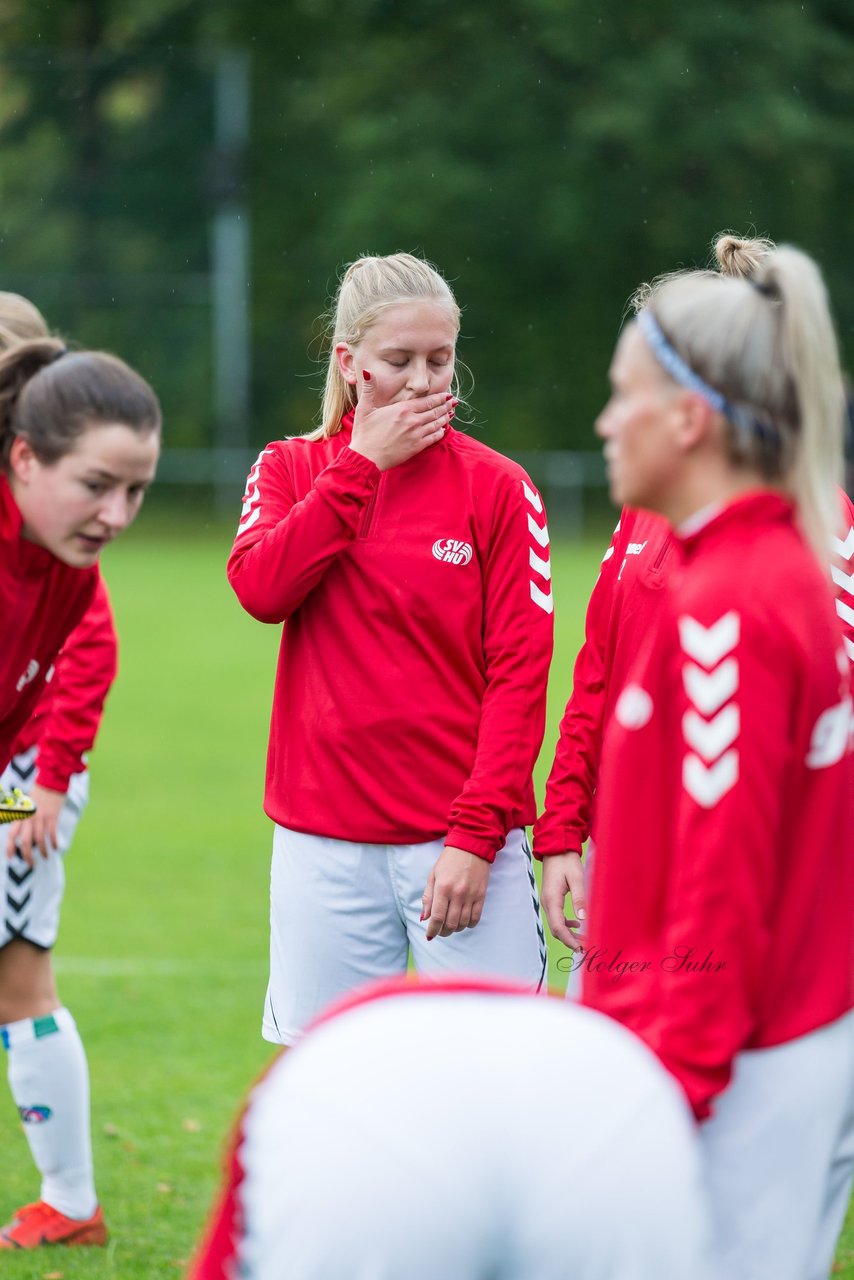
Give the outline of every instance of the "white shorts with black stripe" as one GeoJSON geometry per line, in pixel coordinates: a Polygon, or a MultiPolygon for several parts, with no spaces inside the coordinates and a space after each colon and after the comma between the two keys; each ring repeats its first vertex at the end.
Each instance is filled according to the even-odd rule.
{"type": "Polygon", "coordinates": [[[421,922],[422,896],[430,873],[443,848],[442,839],[411,845],[364,844],[301,833],[277,826],[274,835],[271,877],[270,975],[262,1024],[262,1037],[274,1043],[291,1044],[327,1005],[366,982],[406,973],[410,949],[416,971],[429,975],[469,974],[515,980],[537,991],[545,987],[547,959],[544,933],[530,848],[524,829],[511,830],[491,867],[482,918],[475,928],[427,942],[425,924],[421,922]]]}
{"type": "MultiPolygon", "coordinates": [[[[25,940],[42,949],[50,949],[56,942],[65,883],[64,858],[70,846],[78,822],[88,800],[89,784],[88,769],[72,776],[58,823],[58,847],[46,858],[36,851],[32,868],[17,854],[10,860],[5,857],[5,836],[0,829],[0,949],[16,939],[25,940]]],[[[0,784],[7,790],[17,786],[26,793],[35,778],[37,748],[32,748],[27,752],[14,757],[0,778],[0,784]]]]}

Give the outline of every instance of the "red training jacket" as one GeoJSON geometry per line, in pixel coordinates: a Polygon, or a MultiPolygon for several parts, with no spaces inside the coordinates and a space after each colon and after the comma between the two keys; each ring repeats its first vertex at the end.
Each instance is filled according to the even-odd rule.
{"type": "Polygon", "coordinates": [[[537,857],[574,850],[580,853],[591,832],[604,725],[614,699],[624,681],[626,670],[638,652],[653,642],[659,623],[662,589],[670,574],[676,557],[674,540],[669,524],[659,515],[625,508],[621,516],[590,597],[585,622],[585,641],[575,661],[572,692],[561,724],[554,762],[546,786],[545,807],[534,828],[534,852],[537,857]]]}
{"type": "MultiPolygon", "coordinates": [[[[661,593],[679,555],[669,523],[656,514],[624,507],[589,601],[585,623],[585,641],[576,659],[572,691],[561,725],[553,764],[546,785],[544,810],[534,827],[534,854],[539,858],[572,850],[580,853],[593,828],[603,725],[624,682],[626,669],[640,649],[654,640],[659,624],[661,593]]],[[[833,542],[831,565],[838,614],[841,620],[846,653],[854,664],[854,505],[846,493],[839,489],[841,533],[833,542]]]]}
{"type": "Polygon", "coordinates": [[[36,707],[59,649],[83,616],[93,599],[99,578],[98,567],[79,569],[68,566],[43,548],[21,537],[22,518],[5,477],[0,476],[0,647],[0,760],[3,766],[10,760],[19,734],[36,707]]]}
{"type": "Polygon", "coordinates": [[[117,673],[117,638],[106,584],[100,577],[95,595],[83,619],[65,642],[34,713],[17,737],[12,754],[17,755],[35,745],[38,749],[35,779],[40,786],[66,793],[72,775],[86,768],[85,755],[93,746],[100,724],[106,697],[117,673]]]}
{"type": "Polygon", "coordinates": [[[851,823],[854,760],[848,750],[851,718],[850,672],[826,580],[796,528],[792,504],[773,492],[755,492],[727,505],[698,530],[679,538],[685,566],[675,568],[664,591],[655,638],[627,661],[621,688],[612,701],[600,771],[603,802],[597,813],[597,841],[582,992],[584,1002],[617,1018],[645,1039],[683,1086],[699,1118],[708,1114],[711,1100],[727,1085],[736,1053],[787,1042],[838,1019],[851,1007],[854,946],[854,829],[851,823]]]}
{"type": "Polygon", "coordinates": [[[228,577],[245,610],[263,622],[285,622],[274,696],[267,767],[265,811],[277,824],[305,832],[367,843],[412,843],[437,838],[492,861],[510,828],[534,821],[532,771],[544,730],[547,677],[553,642],[553,609],[548,534],[542,500],[521,467],[451,427],[441,442],[388,472],[349,448],[352,413],[328,440],[293,439],[269,444],[250,473],[240,525],[228,565],[228,577]]]}

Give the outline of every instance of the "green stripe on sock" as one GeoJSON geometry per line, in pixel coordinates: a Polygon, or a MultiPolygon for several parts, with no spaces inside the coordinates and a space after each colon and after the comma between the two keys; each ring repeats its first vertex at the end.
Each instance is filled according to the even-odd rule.
{"type": "Polygon", "coordinates": [[[53,1014],[38,1018],[32,1019],[34,1038],[38,1039],[59,1031],[59,1027],[53,1014]]]}

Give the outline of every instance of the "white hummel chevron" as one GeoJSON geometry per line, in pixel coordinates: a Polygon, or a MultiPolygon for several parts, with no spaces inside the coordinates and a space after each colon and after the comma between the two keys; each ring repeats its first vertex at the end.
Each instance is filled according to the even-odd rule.
{"type": "Polygon", "coordinates": [[[729,747],[733,744],[739,733],[740,727],[740,713],[737,703],[731,703],[726,706],[711,720],[706,720],[692,710],[686,711],[682,723],[684,736],[688,745],[708,762],[713,762],[729,747]]]}
{"type": "Polygon", "coordinates": [[[837,612],[840,618],[850,626],[854,626],[854,610],[838,598],[835,603],[837,612]]]}
{"type": "Polygon", "coordinates": [[[849,529],[844,541],[842,541],[835,537],[832,538],[832,547],[836,554],[849,561],[854,553],[854,527],[849,529]]]}
{"type": "Polygon", "coordinates": [[[854,574],[847,574],[835,566],[831,566],[831,571],[833,582],[848,593],[854,595],[854,574]]]}
{"type": "Polygon", "coordinates": [[[238,526],[238,532],[243,533],[253,526],[260,517],[260,490],[257,482],[259,478],[263,457],[272,450],[264,449],[259,454],[247,478],[245,499],[242,507],[241,516],[238,526]]]}
{"type": "Polygon", "coordinates": [[[728,751],[712,766],[708,767],[694,754],[687,755],[683,762],[683,784],[686,790],[698,804],[707,809],[712,808],[733,786],[738,778],[738,751],[734,749],[728,751]]]}
{"type": "Polygon", "coordinates": [[[738,663],[733,657],[722,662],[713,672],[706,672],[692,664],[686,663],[683,669],[683,679],[685,690],[691,702],[707,716],[717,712],[723,705],[737,690],[739,679],[738,663]]]}
{"type": "Polygon", "coordinates": [[[843,641],[848,658],[854,663],[854,643],[847,637],[843,637],[843,641]]]}
{"type": "Polygon", "coordinates": [[[522,481],[523,489],[527,500],[538,514],[543,513],[543,504],[540,496],[531,489],[526,482],[522,481]]]}
{"type": "Polygon", "coordinates": [[[530,592],[532,600],[542,609],[549,614],[553,613],[553,597],[550,590],[548,593],[543,592],[532,580],[530,583],[530,592]]]}
{"type": "Polygon", "coordinates": [[[530,534],[541,547],[547,547],[549,540],[549,535],[547,526],[540,526],[529,513],[528,518],[528,526],[530,534]]]}
{"type": "Polygon", "coordinates": [[[614,554],[614,550],[615,550],[613,546],[609,546],[604,555],[601,562],[603,564],[607,562],[614,554]]]}
{"type": "Polygon", "coordinates": [[[550,559],[542,559],[535,553],[533,549],[529,549],[529,559],[530,567],[548,581],[551,581],[551,566],[550,559]]]}
{"type": "Polygon", "coordinates": [[[738,642],[740,631],[740,619],[737,612],[731,611],[721,617],[711,626],[706,628],[690,616],[679,617],[679,631],[682,648],[693,658],[707,668],[715,666],[725,654],[729,653],[738,642]]]}

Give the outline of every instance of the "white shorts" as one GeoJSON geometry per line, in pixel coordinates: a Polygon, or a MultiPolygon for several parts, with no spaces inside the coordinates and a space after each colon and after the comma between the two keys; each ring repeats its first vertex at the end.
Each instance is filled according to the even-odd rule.
{"type": "MultiPolygon", "coordinates": [[[[89,786],[88,769],[72,776],[67,796],[58,821],[58,846],[46,859],[36,851],[32,868],[17,853],[11,861],[5,857],[5,836],[0,826],[0,888],[2,907],[0,914],[0,949],[17,938],[25,940],[42,949],[52,948],[56,941],[65,883],[64,857],[70,846],[78,822],[88,800],[89,786]]],[[[35,776],[37,749],[32,747],[28,752],[14,757],[0,778],[0,783],[6,790],[17,787],[26,793],[35,776]]]]}
{"type": "Polygon", "coordinates": [[[510,978],[538,991],[545,984],[547,955],[531,854],[524,829],[512,830],[491,868],[482,918],[475,928],[428,942],[421,918],[424,887],[444,844],[441,839],[415,845],[364,845],[275,827],[271,877],[270,975],[262,1024],[262,1037],[274,1043],[291,1044],[327,1005],[366,982],[406,973],[410,948],[416,971],[430,975],[461,973],[510,978]]]}
{"type": "MultiPolygon", "coordinates": [[[[238,1191],[243,1240],[238,1248],[239,1274],[247,1280],[433,1280],[439,1274],[462,1280],[602,1280],[710,1280],[710,1247],[695,1126],[678,1087],[641,1042],[608,1017],[555,998],[480,992],[431,993],[427,990],[375,998],[328,1019],[283,1057],[251,1094],[238,1155],[245,1174],[238,1191]]],[[[195,1280],[225,1273],[213,1267],[192,1273],[195,1280]]]]}
{"type": "Polygon", "coordinates": [[[791,1042],[773,1048],[741,1053],[735,1060],[732,1082],[716,1102],[713,1117],[701,1126],[700,1135],[722,1277],[735,1280],[827,1280],[849,1201],[854,1170],[854,1011],[838,1021],[791,1042]]]}

